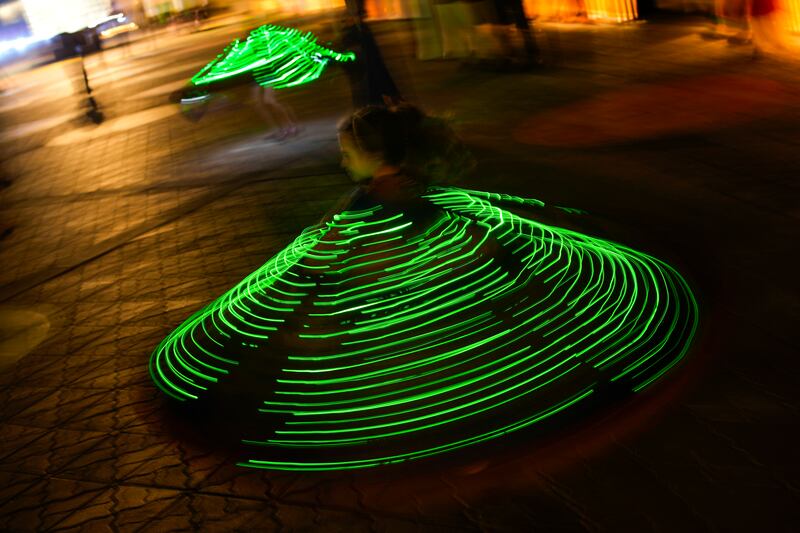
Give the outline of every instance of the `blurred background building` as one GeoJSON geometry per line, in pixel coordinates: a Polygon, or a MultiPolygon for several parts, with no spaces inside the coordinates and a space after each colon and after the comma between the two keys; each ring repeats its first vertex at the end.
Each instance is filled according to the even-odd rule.
{"type": "MultiPolygon", "coordinates": [[[[705,14],[712,21],[725,20],[729,26],[748,26],[754,6],[768,2],[779,27],[790,32],[800,33],[800,0],[457,0],[348,0],[361,3],[368,20],[388,20],[397,19],[414,20],[418,34],[433,31],[448,36],[462,34],[469,28],[471,38],[477,39],[494,31],[488,28],[497,24],[497,13],[512,4],[522,5],[528,18],[541,22],[547,21],[575,24],[622,23],[648,17],[659,11],[705,14]]],[[[345,8],[346,0],[31,0],[0,0],[0,52],[14,49],[21,50],[31,42],[47,39],[57,35],[97,28],[95,34],[107,29],[112,14],[123,13],[126,19],[112,19],[113,24],[134,23],[140,27],[166,24],[179,21],[195,20],[219,13],[238,14],[255,22],[264,20],[272,14],[299,15],[345,8]]],[[[451,48],[461,46],[450,43],[451,48]]]]}

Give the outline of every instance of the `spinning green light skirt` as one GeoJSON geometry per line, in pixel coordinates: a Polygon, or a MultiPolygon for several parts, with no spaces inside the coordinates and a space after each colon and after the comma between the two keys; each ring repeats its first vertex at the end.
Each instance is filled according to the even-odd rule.
{"type": "Polygon", "coordinates": [[[627,394],[643,390],[683,359],[697,327],[697,304],[686,282],[673,268],[650,256],[611,242],[538,222],[530,215],[544,204],[534,199],[435,186],[413,202],[402,204],[383,203],[365,196],[325,224],[305,230],[296,240],[225,294],[187,320],[158,345],[149,362],[152,379],[165,394],[187,402],[226,400],[232,408],[251,410],[260,427],[243,440],[248,456],[239,464],[258,468],[292,470],[349,469],[401,462],[451,451],[537,424],[563,412],[580,410],[611,390],[627,394]]]}
{"type": "Polygon", "coordinates": [[[217,87],[223,87],[231,83],[254,80],[260,85],[273,88],[285,88],[300,85],[318,79],[330,61],[342,62],[355,61],[355,55],[351,52],[339,53],[317,44],[315,35],[294,29],[273,25],[266,25],[253,30],[244,41],[236,40],[229,44],[222,53],[191,78],[191,85],[196,88],[212,90],[217,87]]]}

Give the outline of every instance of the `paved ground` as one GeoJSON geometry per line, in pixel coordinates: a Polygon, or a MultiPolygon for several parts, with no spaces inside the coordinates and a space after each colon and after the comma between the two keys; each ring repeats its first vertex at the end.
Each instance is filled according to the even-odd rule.
{"type": "Polygon", "coordinates": [[[798,287],[796,262],[800,160],[800,72],[798,64],[769,58],[753,61],[749,49],[700,39],[698,21],[680,20],[613,27],[544,26],[537,37],[552,67],[536,74],[497,73],[440,61],[420,63],[412,59],[408,28],[400,22],[378,24],[378,37],[405,91],[430,110],[449,114],[481,162],[465,186],[531,196],[590,212],[575,223],[583,229],[650,252],[675,264],[695,286],[702,310],[701,332],[688,360],[655,388],[612,411],[435,460],[357,473],[279,474],[245,470],[188,437],[148,378],[146,363],[153,346],[189,314],[253,270],[307,224],[313,223],[350,186],[339,168],[333,125],[348,108],[349,92],[343,77],[334,72],[318,83],[282,94],[304,121],[304,134],[290,142],[271,144],[248,105],[232,103],[195,124],[183,120],[166,101],[167,94],[242,28],[226,26],[194,34],[160,36],[89,59],[88,68],[107,122],[98,127],[79,122],[79,101],[66,77],[76,66],[64,61],[15,76],[0,99],[2,169],[0,255],[0,530],[205,530],[448,531],[791,531],[800,520],[800,469],[794,436],[798,433],[798,287]]]}

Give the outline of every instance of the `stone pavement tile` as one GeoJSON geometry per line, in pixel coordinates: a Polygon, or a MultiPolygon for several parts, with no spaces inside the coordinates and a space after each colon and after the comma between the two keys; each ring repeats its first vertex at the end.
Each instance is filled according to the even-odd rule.
{"type": "Polygon", "coordinates": [[[49,430],[29,426],[1,423],[0,426],[0,465],[7,464],[13,467],[13,461],[6,462],[5,458],[13,455],[34,441],[41,438],[49,430]]]}
{"type": "MultiPolygon", "coordinates": [[[[794,325],[790,313],[783,313],[779,316],[767,318],[756,317],[745,309],[724,308],[720,313],[731,329],[730,346],[719,366],[725,365],[725,378],[730,380],[731,392],[725,398],[743,411],[737,415],[751,415],[753,420],[778,421],[782,412],[789,410],[797,412],[796,394],[797,390],[796,384],[800,374],[800,368],[796,368],[797,346],[788,336],[794,325]],[[743,393],[741,401],[733,391],[743,393]]],[[[777,291],[780,286],[773,286],[777,291]]]]}
{"type": "Polygon", "coordinates": [[[25,491],[43,479],[39,476],[15,472],[10,472],[0,471],[0,506],[1,506],[17,497],[17,495],[25,491]]]}
{"type": "Polygon", "coordinates": [[[134,276],[130,276],[116,280],[119,290],[120,298],[130,302],[139,300],[150,301],[156,300],[163,297],[163,288],[148,281],[142,280],[134,276]]]}
{"type": "Polygon", "coordinates": [[[141,391],[133,389],[119,389],[107,390],[86,388],[84,392],[88,395],[102,391],[101,399],[82,410],[77,414],[61,423],[61,427],[80,430],[91,430],[109,433],[122,430],[135,419],[141,406],[140,402],[147,402],[148,400],[140,395],[141,391]]]}
{"type": "Polygon", "coordinates": [[[360,477],[351,473],[312,473],[270,472],[238,467],[231,463],[225,463],[198,485],[198,490],[208,494],[217,494],[246,499],[268,499],[279,504],[280,512],[288,516],[287,520],[295,520],[294,513],[303,508],[314,510],[319,516],[310,526],[301,521],[296,527],[322,527],[326,524],[335,532],[340,527],[337,516],[342,513],[351,512],[373,515],[377,523],[376,530],[413,531],[449,531],[467,528],[471,525],[463,517],[446,515],[442,513],[427,515],[419,514],[413,491],[406,483],[400,490],[391,491],[395,501],[380,501],[384,506],[371,506],[371,492],[375,483],[374,479],[382,477],[376,473],[365,475],[374,480],[364,488],[357,488],[352,479],[360,477]],[[394,529],[388,527],[390,523],[394,524],[394,529]],[[337,511],[327,511],[320,508],[331,509],[337,511]],[[324,517],[331,513],[330,519],[324,517]]]}
{"type": "MultiPolygon", "coordinates": [[[[749,361],[744,364],[738,363],[736,369],[730,369],[734,375],[729,379],[744,393],[740,396],[732,396],[727,399],[738,411],[750,421],[763,423],[786,424],[798,419],[798,408],[791,399],[794,389],[793,384],[797,384],[798,372],[792,369],[788,359],[776,357],[770,361],[749,361]],[[758,375],[753,374],[757,366],[762,370],[758,375]]],[[[796,353],[796,349],[779,341],[770,343],[770,351],[773,355],[783,352],[790,354],[796,353]]]]}
{"type": "Polygon", "coordinates": [[[276,516],[279,522],[285,527],[300,531],[349,532],[356,532],[380,530],[380,518],[370,514],[364,510],[348,509],[332,509],[321,506],[300,506],[280,504],[277,509],[276,516]]]}
{"type": "Polygon", "coordinates": [[[114,356],[114,358],[141,357],[141,354],[149,354],[157,343],[169,332],[168,325],[154,325],[146,326],[119,324],[115,326],[87,326],[76,324],[68,328],[68,339],[64,342],[68,347],[67,353],[79,356],[108,357],[114,356]]]}
{"type": "MultiPolygon", "coordinates": [[[[360,506],[359,496],[346,482],[339,479],[321,480],[318,475],[277,472],[266,472],[236,467],[231,464],[225,464],[197,486],[207,497],[218,496],[215,500],[202,500],[205,505],[212,501],[218,507],[224,502],[245,502],[258,501],[262,509],[271,511],[269,516],[277,516],[283,525],[293,530],[334,531],[348,531],[346,517],[354,512],[364,516],[364,527],[379,531],[446,531],[463,530],[465,522],[459,527],[452,525],[454,521],[432,517],[418,517],[400,512],[397,508],[400,502],[375,511],[373,516],[370,511],[360,506]],[[341,495],[344,491],[350,495],[341,495]]],[[[229,513],[240,507],[230,506],[229,513]]],[[[353,524],[357,531],[360,521],[353,524]]]]}
{"type": "Polygon", "coordinates": [[[541,474],[551,493],[574,511],[590,527],[598,526],[614,531],[640,531],[654,529],[665,531],[684,530],[704,530],[709,528],[705,518],[698,509],[695,501],[676,491],[671,478],[658,466],[639,460],[636,456],[611,450],[595,460],[578,448],[572,467],[555,475],[541,474]],[[624,499],[619,498],[624,493],[624,499]]]}
{"type": "Polygon", "coordinates": [[[181,496],[180,491],[147,487],[116,485],[108,489],[86,506],[57,524],[53,531],[77,532],[102,531],[127,531],[148,530],[148,524],[152,523],[153,517],[157,516],[176,502],[181,496]]]}
{"type": "Polygon", "coordinates": [[[270,471],[236,466],[232,460],[221,464],[219,468],[212,473],[199,484],[197,488],[204,492],[226,494],[244,498],[262,498],[266,495],[279,501],[300,505],[313,505],[323,499],[330,505],[358,506],[358,495],[349,484],[353,475],[349,473],[323,472],[319,473],[307,472],[270,471]]]}
{"type": "MultiPolygon", "coordinates": [[[[129,229],[137,222],[147,220],[140,212],[142,205],[131,205],[136,201],[140,204],[144,203],[136,198],[122,195],[105,195],[86,198],[65,197],[35,202],[14,201],[9,205],[7,222],[15,227],[14,232],[4,243],[8,246],[4,251],[14,266],[19,267],[20,271],[29,270],[34,266],[42,267],[50,264],[53,268],[71,265],[82,258],[85,251],[102,241],[111,239],[129,229]]],[[[0,278],[3,283],[13,280],[6,271],[0,278]]]]}
{"type": "Polygon", "coordinates": [[[429,470],[427,475],[422,475],[419,469],[409,464],[407,480],[401,470],[383,479],[379,471],[371,472],[369,476],[358,476],[345,487],[339,488],[330,485],[319,497],[320,501],[336,503],[340,507],[344,507],[344,501],[340,496],[336,496],[330,489],[345,494],[352,493],[356,501],[356,507],[373,514],[400,519],[421,525],[421,530],[425,531],[429,528],[437,530],[466,530],[477,529],[478,525],[464,508],[461,502],[452,497],[453,491],[442,479],[441,475],[437,475],[429,470]]]}
{"type": "MultiPolygon", "coordinates": [[[[76,355],[70,356],[58,355],[54,356],[46,355],[35,355],[31,354],[26,356],[13,367],[5,369],[0,374],[0,385],[27,382],[43,387],[62,388],[74,383],[89,374],[101,371],[101,367],[108,364],[108,360],[76,355]]],[[[44,353],[37,349],[36,354],[44,353]]]]}
{"type": "Polygon", "coordinates": [[[182,507],[189,521],[205,531],[267,531],[276,530],[287,526],[294,530],[297,526],[293,524],[282,524],[278,515],[278,507],[275,503],[265,499],[246,499],[194,493],[189,493],[176,505],[182,507]]]}
{"type": "MultiPolygon", "coordinates": [[[[25,293],[15,298],[24,298],[24,301],[37,302],[51,302],[55,305],[66,307],[72,305],[79,297],[81,279],[78,272],[72,271],[49,280],[43,284],[36,285],[25,291],[25,293]]],[[[65,349],[62,343],[61,350],[65,349]]],[[[53,273],[58,272],[54,270],[53,273]]]]}
{"type": "Polygon", "coordinates": [[[106,438],[106,434],[99,432],[70,430],[57,428],[53,429],[42,430],[39,436],[0,459],[0,469],[7,471],[23,472],[39,475],[58,473],[76,458],[89,452],[106,438]]]}
{"type": "Polygon", "coordinates": [[[164,396],[155,386],[150,385],[146,387],[133,387],[114,390],[115,415],[119,422],[119,427],[128,433],[147,432],[153,432],[154,426],[149,422],[156,417],[163,417],[168,401],[164,396]]]}
{"type": "Polygon", "coordinates": [[[224,459],[213,455],[206,451],[191,448],[189,444],[177,442],[174,438],[166,436],[127,433],[123,432],[105,436],[95,447],[73,460],[62,472],[63,477],[74,479],[83,479],[106,483],[119,482],[180,490],[187,489],[195,486],[219,466],[224,459]]]}
{"type": "Polygon", "coordinates": [[[363,507],[360,500],[361,495],[353,486],[353,473],[347,472],[324,472],[322,473],[299,473],[293,477],[277,476],[271,479],[273,494],[281,501],[297,505],[313,505],[322,502],[333,507],[339,507],[354,508],[363,507]]]}
{"type": "Polygon", "coordinates": [[[67,347],[67,352],[71,354],[96,357],[101,356],[109,357],[117,355],[116,337],[113,333],[118,329],[106,326],[92,326],[79,324],[73,319],[71,324],[67,329],[69,333],[68,337],[64,343],[67,347]]]}
{"type": "Polygon", "coordinates": [[[21,385],[8,385],[4,386],[0,386],[0,421],[7,421],[28,409],[34,404],[52,395],[53,391],[52,388],[21,385]]]}
{"type": "Polygon", "coordinates": [[[235,284],[234,277],[230,276],[218,276],[214,278],[195,278],[196,285],[200,290],[193,292],[183,292],[185,279],[173,286],[167,287],[171,294],[162,300],[164,307],[164,321],[160,324],[163,335],[151,337],[150,342],[156,341],[147,347],[146,353],[149,355],[160,342],[176,327],[187,318],[214,300],[235,284]]]}
{"type": "Polygon", "coordinates": [[[119,403],[123,412],[119,415],[121,419],[125,421],[123,428],[126,433],[152,435],[175,435],[175,423],[172,412],[174,407],[173,400],[167,397],[153,385],[146,387],[135,387],[129,390],[124,390],[120,396],[119,403]]]}
{"type": "Polygon", "coordinates": [[[545,506],[535,501],[535,497],[530,499],[517,495],[510,498],[499,497],[482,501],[474,510],[479,528],[484,531],[543,531],[557,533],[573,533],[591,531],[592,528],[588,526],[580,516],[567,511],[565,506],[551,505],[549,501],[545,506]]]}
{"type": "Polygon", "coordinates": [[[75,481],[50,477],[36,483],[28,489],[0,506],[0,530],[9,531],[36,531],[49,530],[57,526],[62,521],[85,508],[92,506],[94,501],[110,490],[105,485],[81,481],[75,481]]]}
{"type": "Polygon", "coordinates": [[[261,499],[281,498],[285,487],[290,486],[301,476],[297,473],[285,472],[271,472],[255,469],[238,467],[230,462],[226,462],[199,483],[197,488],[205,493],[216,494],[242,498],[261,499]]]}
{"type": "Polygon", "coordinates": [[[133,302],[126,302],[118,298],[112,303],[94,302],[90,300],[84,300],[76,304],[73,313],[70,317],[74,324],[87,328],[95,327],[106,329],[97,333],[108,339],[116,338],[115,329],[120,325],[129,325],[141,327],[150,327],[162,325],[157,318],[163,310],[163,302],[154,300],[133,302]]]}
{"type": "Polygon", "coordinates": [[[436,476],[411,475],[408,480],[399,474],[396,479],[381,480],[379,476],[367,483],[361,483],[357,479],[352,485],[358,493],[360,505],[369,510],[383,510],[419,522],[437,523],[456,528],[475,528],[492,531],[538,530],[547,531],[586,531],[579,515],[544,488],[536,471],[517,468],[512,479],[507,479],[505,483],[490,471],[482,471],[479,463],[465,469],[461,468],[436,476]]]}
{"type": "Polygon", "coordinates": [[[707,530],[726,531],[767,531],[779,533],[788,533],[796,530],[796,525],[800,519],[797,503],[797,491],[790,486],[759,486],[755,488],[746,484],[726,484],[723,477],[705,482],[694,482],[694,475],[689,468],[670,472],[673,486],[700,514],[708,524],[707,530]]]}
{"type": "Polygon", "coordinates": [[[51,393],[8,419],[12,422],[27,425],[50,428],[68,424],[74,428],[82,428],[87,427],[82,416],[91,408],[93,413],[98,409],[103,409],[110,397],[109,391],[100,389],[93,390],[89,389],[63,388],[59,389],[51,389],[51,393]]]}
{"type": "MultiPolygon", "coordinates": [[[[797,507],[791,500],[791,485],[791,473],[757,462],[739,441],[726,439],[715,427],[721,424],[728,425],[734,422],[711,422],[720,418],[717,410],[693,408],[673,415],[661,422],[666,433],[673,436],[667,441],[657,433],[644,433],[625,443],[624,448],[633,460],[650,471],[692,510],[692,514],[709,528],[713,525],[721,530],[753,530],[758,521],[762,521],[766,530],[783,530],[766,528],[766,517],[770,517],[776,527],[797,507]]],[[[765,433],[754,431],[752,424],[738,424],[743,432],[753,435],[752,441],[773,441],[762,437],[765,433]]],[[[790,444],[770,443],[777,457],[785,453],[790,444]]],[[[722,418],[729,420],[731,415],[725,414],[722,418]]]]}
{"type": "Polygon", "coordinates": [[[83,300],[79,300],[74,306],[74,319],[75,323],[89,326],[113,326],[119,323],[121,319],[121,303],[117,300],[109,302],[96,302],[83,300]]]}
{"type": "Polygon", "coordinates": [[[47,357],[72,355],[75,353],[68,350],[68,342],[71,335],[71,329],[63,318],[59,312],[57,316],[47,316],[51,323],[47,336],[36,348],[32,355],[49,356],[47,357]]]}
{"type": "MultiPolygon", "coordinates": [[[[736,454],[711,454],[707,452],[700,459],[707,468],[710,477],[719,483],[731,486],[776,488],[780,486],[790,486],[800,478],[800,460],[794,452],[794,444],[792,438],[772,438],[781,435],[791,435],[797,426],[788,419],[779,423],[740,421],[704,421],[703,425],[714,435],[707,440],[718,439],[720,448],[725,447],[735,450],[736,454]]],[[[796,497],[800,497],[800,486],[794,492],[796,497]]]]}
{"type": "Polygon", "coordinates": [[[164,300],[139,301],[129,302],[124,300],[120,305],[120,322],[125,323],[134,323],[140,326],[159,326],[164,324],[164,300]]]}
{"type": "Polygon", "coordinates": [[[70,386],[76,388],[100,389],[135,388],[151,386],[151,381],[147,364],[149,352],[142,352],[128,357],[107,358],[103,357],[107,364],[99,366],[73,382],[70,386]]]}

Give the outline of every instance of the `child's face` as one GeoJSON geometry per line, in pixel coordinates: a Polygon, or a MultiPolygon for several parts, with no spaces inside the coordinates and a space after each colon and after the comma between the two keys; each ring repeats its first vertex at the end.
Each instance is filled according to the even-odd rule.
{"type": "Polygon", "coordinates": [[[357,147],[351,135],[344,133],[339,133],[339,142],[342,155],[341,165],[348,173],[353,181],[360,182],[373,177],[376,170],[381,167],[382,161],[378,158],[362,151],[357,147]]]}

